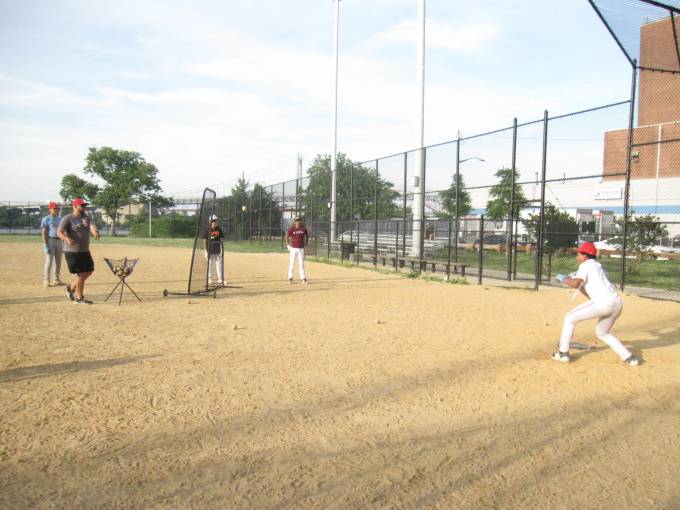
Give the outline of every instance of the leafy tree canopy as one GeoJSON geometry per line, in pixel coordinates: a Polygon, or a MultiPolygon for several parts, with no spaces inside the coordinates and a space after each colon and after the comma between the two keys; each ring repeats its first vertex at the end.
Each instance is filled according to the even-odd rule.
{"type": "MultiPolygon", "coordinates": [[[[490,188],[489,193],[490,199],[487,203],[486,210],[486,216],[491,219],[496,220],[501,220],[511,217],[511,203],[513,175],[512,169],[503,167],[496,171],[495,176],[499,178],[499,182],[490,188]]],[[[521,186],[515,185],[514,197],[515,203],[515,212],[520,208],[518,203],[526,200],[521,186]]],[[[519,175],[519,171],[515,168],[515,182],[517,182],[519,175]]]]}
{"type": "MultiPolygon", "coordinates": [[[[343,153],[339,153],[336,162],[336,187],[337,191],[336,212],[338,221],[357,219],[373,219],[375,215],[375,202],[373,198],[377,197],[377,210],[378,218],[385,219],[402,217],[402,209],[396,204],[399,193],[393,190],[393,184],[378,175],[376,180],[376,171],[351,160],[343,153]]],[[[330,211],[327,205],[330,200],[331,180],[330,155],[326,154],[317,156],[308,170],[309,183],[307,190],[303,192],[303,199],[306,217],[313,216],[314,222],[324,222],[330,220],[330,211]]]]}
{"type": "Polygon", "coordinates": [[[458,212],[458,217],[462,217],[468,214],[472,208],[471,198],[470,194],[465,188],[463,176],[459,174],[457,184],[455,173],[452,179],[452,183],[448,189],[439,193],[443,211],[438,216],[443,219],[455,218],[458,212]],[[458,202],[458,208],[456,208],[456,202],[458,202]]]}

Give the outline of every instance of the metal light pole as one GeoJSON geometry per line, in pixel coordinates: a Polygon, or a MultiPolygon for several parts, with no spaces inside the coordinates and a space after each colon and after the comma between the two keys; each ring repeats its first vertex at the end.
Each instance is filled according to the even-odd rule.
{"type": "Polygon", "coordinates": [[[419,97],[419,122],[417,136],[417,145],[418,149],[415,160],[416,164],[417,181],[414,186],[412,256],[420,257],[423,238],[423,229],[425,194],[425,171],[424,130],[425,104],[425,61],[426,39],[426,0],[420,0],[419,5],[418,32],[417,70],[419,97]]]}
{"type": "Polygon", "coordinates": [[[332,122],[332,140],[331,163],[331,183],[330,240],[336,240],[337,235],[336,230],[336,224],[337,216],[336,212],[337,190],[337,180],[336,176],[337,158],[337,120],[338,98],[338,76],[339,44],[339,27],[340,5],[340,0],[333,0],[335,4],[334,55],[334,92],[332,122]]]}

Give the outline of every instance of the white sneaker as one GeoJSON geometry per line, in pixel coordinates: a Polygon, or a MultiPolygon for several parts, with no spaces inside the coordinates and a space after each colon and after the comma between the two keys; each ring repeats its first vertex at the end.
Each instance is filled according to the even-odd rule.
{"type": "Polygon", "coordinates": [[[570,362],[571,360],[569,353],[564,353],[559,351],[559,350],[555,352],[551,356],[554,360],[558,361],[563,362],[570,362]]]}
{"type": "Polygon", "coordinates": [[[641,362],[636,356],[632,355],[625,360],[624,359],[624,363],[629,366],[639,366],[641,362]]]}
{"type": "Polygon", "coordinates": [[[50,283],[48,281],[44,281],[43,283],[44,287],[50,287],[50,283]]]}

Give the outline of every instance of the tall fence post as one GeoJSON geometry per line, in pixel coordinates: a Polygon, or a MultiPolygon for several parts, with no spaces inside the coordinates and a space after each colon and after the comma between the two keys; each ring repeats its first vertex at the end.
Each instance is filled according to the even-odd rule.
{"type": "Polygon", "coordinates": [[[461,140],[460,133],[459,131],[456,143],[456,157],[455,180],[456,185],[455,188],[455,229],[454,252],[454,261],[458,263],[458,250],[459,228],[459,196],[460,174],[460,148],[461,140]]]}
{"type": "Polygon", "coordinates": [[[354,219],[353,204],[354,199],[353,178],[353,165],[350,164],[350,183],[349,214],[350,215],[349,219],[350,221],[354,219]]]}
{"type": "Polygon", "coordinates": [[[402,245],[402,257],[405,257],[406,253],[406,233],[407,211],[407,181],[408,159],[408,154],[406,151],[404,154],[403,185],[403,212],[402,245]]]}
{"type": "Polygon", "coordinates": [[[450,280],[451,253],[451,245],[452,229],[452,225],[453,219],[449,217],[448,226],[448,238],[447,249],[448,253],[447,258],[447,280],[450,280]]]}
{"type": "Polygon", "coordinates": [[[620,288],[623,292],[625,286],[626,261],[629,213],[630,179],[632,158],[634,113],[636,92],[637,72],[637,60],[634,60],[632,66],[631,95],[629,113],[628,138],[627,151],[626,172],[624,188],[623,234],[620,279],[620,288]]]}
{"type": "Polygon", "coordinates": [[[285,249],[283,232],[284,228],[283,223],[284,219],[285,207],[286,203],[285,186],[285,180],[282,184],[282,198],[281,215],[279,232],[279,236],[281,239],[281,249],[285,249]]]}
{"type": "Polygon", "coordinates": [[[395,220],[396,227],[395,240],[395,246],[394,265],[395,271],[398,270],[398,263],[399,241],[399,220],[395,220]]]}
{"type": "Polygon", "coordinates": [[[543,139],[542,162],[541,188],[540,199],[540,208],[537,237],[537,260],[534,286],[534,290],[538,290],[542,277],[542,271],[544,234],[545,194],[546,175],[547,163],[547,143],[548,121],[548,111],[545,109],[543,123],[543,139]]]}
{"type": "Polygon", "coordinates": [[[426,218],[425,213],[426,209],[425,205],[426,199],[426,195],[427,155],[427,148],[425,147],[421,149],[422,151],[422,182],[420,183],[422,196],[421,211],[420,237],[419,241],[420,245],[419,256],[419,274],[422,273],[424,255],[425,239],[425,232],[426,218]]]}
{"type": "Polygon", "coordinates": [[[513,238],[515,211],[516,206],[515,201],[516,171],[516,159],[517,137],[517,118],[515,117],[513,121],[512,149],[511,170],[512,170],[511,181],[510,209],[508,227],[506,231],[506,245],[507,267],[507,280],[512,281],[513,244],[513,238]]]}
{"type": "Polygon", "coordinates": [[[354,255],[355,265],[359,266],[359,262],[360,240],[360,221],[356,220],[355,230],[356,232],[356,238],[355,251],[354,255]]]}
{"type": "Polygon", "coordinates": [[[484,241],[484,215],[482,214],[479,220],[479,238],[480,240],[479,244],[478,267],[478,284],[481,285],[483,280],[483,263],[484,241]]]}
{"type": "Polygon", "coordinates": [[[261,245],[262,237],[261,221],[262,211],[262,194],[263,188],[261,185],[259,188],[259,195],[258,216],[258,239],[261,245]]]}
{"type": "Polygon", "coordinates": [[[271,246],[272,242],[272,237],[273,217],[273,211],[275,203],[274,189],[273,184],[271,187],[270,185],[269,206],[269,243],[271,246]]]}
{"type": "Polygon", "coordinates": [[[377,267],[377,261],[378,231],[378,193],[379,171],[379,160],[376,160],[375,165],[374,193],[374,267],[377,267]]]}

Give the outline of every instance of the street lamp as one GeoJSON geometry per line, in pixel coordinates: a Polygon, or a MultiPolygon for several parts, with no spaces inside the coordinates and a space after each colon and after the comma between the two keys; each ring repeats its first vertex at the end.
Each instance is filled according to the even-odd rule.
{"type": "Polygon", "coordinates": [[[481,158],[474,156],[472,157],[471,157],[461,160],[458,161],[458,164],[471,160],[477,160],[481,162],[485,162],[485,160],[481,158]]]}
{"type": "Polygon", "coordinates": [[[456,149],[456,153],[455,196],[455,228],[454,251],[454,258],[455,262],[458,262],[458,243],[460,226],[459,225],[459,205],[460,171],[460,164],[472,160],[477,160],[484,163],[486,161],[482,158],[474,156],[460,160],[460,153],[461,139],[459,134],[456,149]]]}

